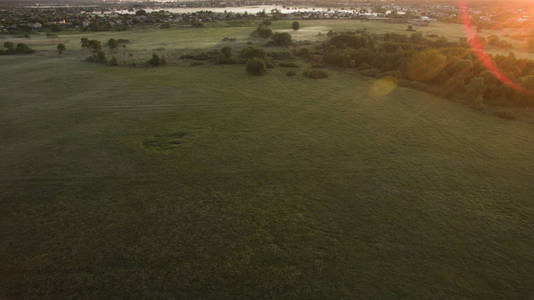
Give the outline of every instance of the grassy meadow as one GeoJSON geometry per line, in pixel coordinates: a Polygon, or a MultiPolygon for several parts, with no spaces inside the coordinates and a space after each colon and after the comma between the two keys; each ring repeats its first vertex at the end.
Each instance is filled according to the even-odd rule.
{"type": "MultiPolygon", "coordinates": [[[[66,41],[68,50],[61,57],[54,52],[55,43],[43,38],[32,38],[36,55],[0,57],[0,223],[0,299],[127,298],[279,298],[386,299],[528,299],[534,297],[534,184],[534,123],[521,121],[507,121],[419,91],[394,86],[350,72],[329,71],[329,79],[313,80],[300,75],[290,78],[284,74],[288,69],[276,67],[260,77],[247,76],[243,65],[215,65],[191,66],[184,61],[157,68],[110,67],[84,62],[78,39],[83,36],[104,41],[111,37],[132,40],[127,49],[136,55],[146,55],[159,48],[168,55],[189,50],[222,46],[222,37],[235,37],[235,46],[244,45],[254,25],[239,27],[218,27],[198,29],[146,29],[114,33],[62,34],[57,39],[66,41]]],[[[349,27],[346,21],[305,21],[294,36],[301,40],[319,38],[315,32],[349,27]]],[[[456,34],[459,28],[423,28],[456,34]]],[[[273,29],[286,30],[290,23],[274,22],[273,29]]],[[[393,24],[373,23],[389,33],[393,24]]],[[[353,30],[363,25],[352,21],[353,30]]]]}

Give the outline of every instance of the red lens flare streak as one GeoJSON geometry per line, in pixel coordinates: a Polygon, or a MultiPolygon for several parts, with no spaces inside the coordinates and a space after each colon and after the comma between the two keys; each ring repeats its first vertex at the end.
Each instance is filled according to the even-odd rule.
{"type": "Polygon", "coordinates": [[[485,51],[482,44],[475,31],[471,23],[467,6],[465,0],[459,0],[459,8],[461,16],[461,20],[468,39],[469,43],[475,54],[484,66],[500,81],[507,86],[513,89],[526,94],[534,95],[534,92],[519,85],[514,82],[509,78],[503,74],[495,64],[490,57],[485,51]]]}

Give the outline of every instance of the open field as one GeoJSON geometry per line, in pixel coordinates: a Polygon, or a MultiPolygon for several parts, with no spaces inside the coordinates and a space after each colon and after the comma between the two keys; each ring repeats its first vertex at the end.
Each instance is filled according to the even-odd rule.
{"type": "MultiPolygon", "coordinates": [[[[58,38],[49,38],[43,33],[39,36],[34,36],[30,39],[22,38],[8,38],[15,42],[23,42],[38,50],[54,50],[58,42],[66,43],[67,49],[79,50],[81,36],[106,41],[111,38],[133,40],[134,44],[128,45],[128,51],[166,50],[175,49],[189,50],[228,45],[240,45],[249,39],[250,32],[256,28],[258,22],[252,21],[241,21],[239,26],[231,26],[232,23],[223,22],[212,24],[200,29],[180,26],[175,26],[169,29],[162,29],[150,27],[138,28],[134,30],[118,32],[90,32],[84,33],[60,32],[58,38]],[[236,42],[222,42],[223,37],[235,38],[236,42]]],[[[387,33],[412,34],[406,31],[408,24],[397,24],[378,21],[344,20],[299,20],[302,28],[296,32],[290,29],[292,20],[281,20],[273,23],[271,27],[278,32],[290,32],[296,41],[318,41],[326,39],[325,35],[329,30],[338,31],[354,30],[366,28],[371,33],[383,34],[387,33]]],[[[501,54],[506,55],[511,51],[515,53],[518,57],[534,59],[534,53],[530,53],[526,47],[526,42],[515,40],[509,37],[518,33],[508,30],[499,31],[487,30],[481,36],[487,37],[492,34],[497,35],[509,42],[514,46],[513,50],[506,50],[490,47],[486,50],[492,54],[501,54]]],[[[462,25],[457,24],[431,23],[428,27],[413,26],[417,31],[425,35],[432,34],[445,37],[452,41],[456,41],[465,35],[462,25]]]]}
{"type": "MultiPolygon", "coordinates": [[[[117,32],[98,32],[76,33],[69,32],[59,33],[58,39],[47,39],[43,33],[40,37],[14,39],[15,42],[25,42],[39,50],[53,50],[57,41],[65,41],[68,49],[79,49],[81,36],[104,41],[110,38],[120,38],[129,39],[136,42],[130,45],[132,49],[136,49],[179,48],[185,48],[192,49],[216,46],[224,37],[232,37],[238,40],[248,39],[249,35],[257,26],[257,22],[249,22],[242,22],[242,26],[236,27],[229,27],[223,22],[210,25],[204,28],[174,27],[170,29],[160,29],[151,27],[139,28],[134,30],[117,32]]],[[[406,31],[407,24],[395,24],[376,21],[342,20],[299,20],[302,28],[298,31],[290,30],[292,20],[274,21],[271,27],[274,31],[289,31],[295,40],[315,40],[324,39],[326,34],[329,30],[340,31],[353,30],[367,28],[369,32],[381,34],[392,32],[404,34],[411,34],[406,31]],[[323,37],[319,37],[319,33],[323,33],[323,37]]],[[[456,41],[465,35],[460,24],[432,24],[427,27],[416,27],[417,30],[425,34],[436,34],[445,36],[451,40],[456,41]]]]}
{"type": "MultiPolygon", "coordinates": [[[[131,39],[128,49],[142,52],[152,48],[193,49],[219,45],[222,36],[237,37],[240,44],[254,27],[216,28],[63,35],[69,49],[64,56],[54,55],[52,46],[36,46],[35,56],[0,56],[0,209],[2,216],[0,220],[0,298],[228,298],[358,298],[365,299],[494,298],[528,299],[534,297],[534,184],[534,123],[503,120],[415,90],[396,88],[386,95],[377,96],[376,81],[350,73],[330,71],[329,79],[286,78],[287,69],[275,68],[262,77],[247,76],[242,65],[189,67],[185,62],[158,68],[107,67],[80,61],[79,37],[131,39]]],[[[318,21],[310,27],[332,28],[318,21]]],[[[304,29],[296,35],[312,35],[304,29]]]]}

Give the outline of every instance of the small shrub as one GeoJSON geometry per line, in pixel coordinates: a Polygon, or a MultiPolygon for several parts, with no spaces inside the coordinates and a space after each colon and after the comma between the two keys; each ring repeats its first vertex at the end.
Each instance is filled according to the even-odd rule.
{"type": "Polygon", "coordinates": [[[259,76],[264,74],[266,69],[265,62],[261,59],[257,58],[253,58],[247,61],[246,68],[248,74],[253,75],[259,76]]]}
{"type": "Polygon", "coordinates": [[[296,31],[300,29],[300,23],[298,21],[294,21],[292,24],[292,29],[296,31]]]}
{"type": "Polygon", "coordinates": [[[107,61],[105,54],[102,50],[98,50],[95,52],[89,57],[86,60],[90,62],[99,63],[105,64],[107,61]]]}
{"type": "Polygon", "coordinates": [[[246,59],[258,58],[263,59],[265,58],[266,54],[265,50],[264,50],[260,48],[252,47],[248,47],[241,50],[240,55],[242,57],[246,59]]]}
{"type": "Polygon", "coordinates": [[[306,77],[313,79],[321,79],[326,78],[328,77],[328,73],[326,71],[322,70],[308,70],[302,73],[306,77]]]}
{"type": "Polygon", "coordinates": [[[252,33],[252,36],[263,38],[265,39],[271,37],[273,34],[272,30],[264,25],[262,24],[260,24],[256,30],[252,33]]]}
{"type": "Polygon", "coordinates": [[[286,76],[291,77],[295,76],[297,73],[294,71],[288,71],[287,73],[286,71],[286,76]]]}
{"type": "Polygon", "coordinates": [[[202,62],[195,61],[197,62],[193,62],[189,65],[192,66],[199,66],[204,65],[204,63],[202,62]]]}
{"type": "Polygon", "coordinates": [[[113,57],[109,60],[108,64],[111,66],[118,66],[118,62],[115,56],[111,56],[113,57]]]}
{"type": "Polygon", "coordinates": [[[292,38],[290,34],[285,32],[281,33],[277,33],[279,32],[273,34],[272,39],[275,45],[283,47],[287,47],[291,44],[292,40],[292,38]]]}
{"type": "Polygon", "coordinates": [[[163,57],[159,57],[155,52],[152,56],[152,57],[147,63],[152,66],[156,66],[165,65],[166,63],[165,58],[163,57]]]}
{"type": "Polygon", "coordinates": [[[66,46],[62,43],[59,43],[56,48],[57,48],[58,54],[60,55],[66,50],[66,46]]]}
{"type": "Polygon", "coordinates": [[[285,51],[272,51],[267,54],[268,56],[273,58],[276,59],[289,59],[293,58],[293,54],[289,51],[287,50],[283,50],[285,51]]]}
{"type": "Polygon", "coordinates": [[[35,52],[36,51],[32,49],[27,45],[23,43],[18,43],[15,48],[15,53],[18,54],[30,54],[35,52]]]}

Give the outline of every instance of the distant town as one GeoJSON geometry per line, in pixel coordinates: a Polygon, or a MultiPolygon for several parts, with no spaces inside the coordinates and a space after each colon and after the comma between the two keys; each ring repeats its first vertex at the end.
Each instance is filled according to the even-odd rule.
{"type": "MultiPolygon", "coordinates": [[[[34,31],[54,32],[68,30],[96,31],[127,30],[137,26],[152,25],[167,27],[173,24],[200,26],[207,23],[225,20],[262,17],[267,14],[304,19],[363,19],[399,23],[406,23],[418,26],[427,26],[430,22],[461,23],[456,1],[448,2],[431,3],[404,1],[347,1],[343,2],[307,1],[205,1],[165,1],[161,2],[89,1],[82,2],[66,1],[61,2],[43,1],[8,1],[0,2],[0,33],[10,34],[17,33],[30,33],[34,31]]],[[[469,8],[472,21],[479,29],[497,27],[501,28],[527,25],[531,23],[531,18],[526,9],[516,8],[500,8],[486,6],[482,3],[469,8]]]]}

